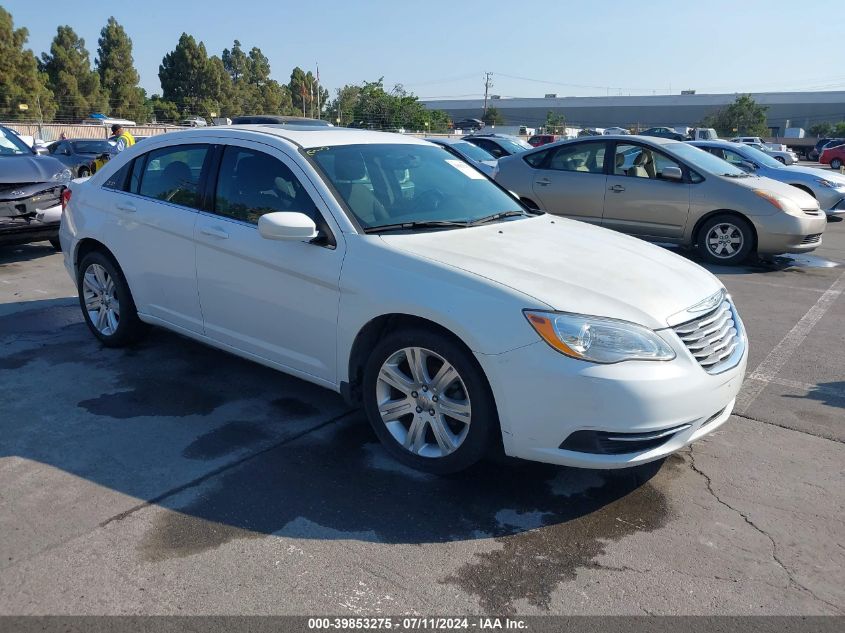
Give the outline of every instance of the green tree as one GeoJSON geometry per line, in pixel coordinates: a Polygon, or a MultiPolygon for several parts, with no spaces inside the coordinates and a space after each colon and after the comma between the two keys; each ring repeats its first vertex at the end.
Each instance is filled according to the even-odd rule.
{"type": "Polygon", "coordinates": [[[217,113],[218,105],[227,83],[231,83],[231,79],[218,57],[216,63],[209,59],[204,43],[196,41],[194,37],[183,32],[174,50],[165,55],[159,68],[159,78],[161,83],[163,99],[176,104],[185,115],[207,115],[211,112],[217,113]]]}
{"type": "Polygon", "coordinates": [[[48,88],[46,74],[39,72],[36,56],[31,50],[23,48],[28,38],[28,31],[24,28],[15,29],[11,14],[0,6],[0,116],[4,120],[39,119],[51,121],[57,109],[52,94],[48,88]],[[21,104],[28,106],[26,110],[19,109],[21,104]]]}
{"type": "Polygon", "coordinates": [[[832,130],[831,135],[838,138],[845,138],[845,121],[840,121],[834,125],[832,130]]]}
{"type": "Polygon", "coordinates": [[[327,107],[328,116],[332,122],[341,125],[347,125],[353,122],[355,108],[361,93],[361,87],[347,84],[341,88],[337,89],[335,99],[330,102],[327,107]]]}
{"type": "Polygon", "coordinates": [[[501,125],[505,123],[505,119],[498,109],[494,107],[488,107],[486,113],[482,117],[482,121],[487,125],[501,125]]]}
{"type": "Polygon", "coordinates": [[[135,120],[140,123],[148,120],[150,114],[146,107],[146,100],[144,91],[138,87],[139,75],[135,68],[132,53],[132,41],[114,17],[110,17],[106,25],[101,31],[98,41],[98,52],[95,65],[100,78],[100,83],[109,102],[109,115],[135,120]]]}
{"type": "Polygon", "coordinates": [[[225,69],[230,76],[235,85],[244,78],[247,73],[249,64],[249,57],[242,51],[241,44],[238,40],[234,40],[232,49],[224,49],[222,55],[222,61],[225,69]]]}
{"type": "Polygon", "coordinates": [[[317,86],[316,79],[310,71],[306,72],[297,66],[291,72],[290,81],[288,85],[294,111],[303,116],[314,118],[318,118],[317,104],[319,100],[321,111],[326,106],[330,96],[326,89],[317,86]],[[319,89],[319,99],[318,98],[318,87],[319,89]]]}
{"type": "Polygon", "coordinates": [[[146,105],[157,123],[176,123],[180,118],[180,112],[175,103],[164,99],[159,94],[154,94],[149,100],[148,98],[146,105]]]}
{"type": "Polygon", "coordinates": [[[100,88],[99,75],[91,69],[90,57],[83,40],[68,26],[59,26],[51,45],[50,53],[43,53],[40,68],[47,76],[48,86],[52,92],[57,103],[56,119],[64,121],[77,121],[85,118],[94,112],[108,111],[108,102],[100,88]]]}
{"type": "Polygon", "coordinates": [[[809,128],[808,132],[810,136],[822,138],[823,137],[829,137],[833,132],[834,128],[834,124],[830,122],[823,122],[812,126],[809,128]]]}
{"type": "Polygon", "coordinates": [[[702,122],[702,127],[714,127],[721,136],[765,136],[769,135],[769,129],[766,125],[766,117],[767,107],[759,105],[749,94],[738,96],[732,104],[706,117],[702,122]]]}
{"type": "Polygon", "coordinates": [[[547,111],[546,119],[542,127],[543,132],[547,134],[564,134],[566,125],[565,116],[562,114],[558,114],[551,110],[547,111]]]}

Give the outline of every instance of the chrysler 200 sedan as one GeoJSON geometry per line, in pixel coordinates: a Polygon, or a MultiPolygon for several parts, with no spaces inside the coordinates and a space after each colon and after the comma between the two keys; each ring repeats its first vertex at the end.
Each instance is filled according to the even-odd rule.
{"type": "Polygon", "coordinates": [[[720,281],[696,264],[660,248],[608,230],[528,210],[506,190],[440,147],[407,136],[355,130],[257,126],[172,132],[125,150],[87,181],[75,181],[66,194],[61,233],[66,267],[78,288],[80,307],[90,331],[106,346],[128,345],[154,324],[330,389],[363,406],[377,436],[399,461],[427,472],[444,473],[465,469],[493,449],[530,460],[593,468],[623,468],[662,458],[720,427],[729,417],[744,376],[747,357],[746,333],[732,301],[720,281]]]}
{"type": "Polygon", "coordinates": [[[810,251],[820,246],[827,219],[814,197],[787,184],[751,175],[704,151],[682,142],[638,136],[603,136],[557,143],[499,160],[496,180],[506,188],[519,194],[525,203],[558,215],[596,224],[655,242],[697,247],[702,257],[713,264],[738,265],[754,252],[762,255],[810,251]]]}

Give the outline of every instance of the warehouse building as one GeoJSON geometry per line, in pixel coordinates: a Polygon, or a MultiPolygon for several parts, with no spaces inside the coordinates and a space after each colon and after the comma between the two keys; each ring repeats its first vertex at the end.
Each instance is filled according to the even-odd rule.
{"type": "MultiPolygon", "coordinates": [[[[497,108],[504,118],[506,125],[523,125],[534,127],[542,125],[549,111],[563,115],[568,125],[583,127],[598,128],[617,126],[642,128],[660,125],[672,126],[695,125],[708,115],[731,104],[739,94],[695,94],[692,90],[676,95],[584,97],[560,97],[551,94],[541,98],[490,98],[487,105],[497,108]]],[[[845,120],[845,91],[819,92],[750,93],[757,103],[767,107],[767,123],[774,135],[782,134],[787,127],[798,127],[806,129],[824,121],[835,122],[845,120]]],[[[445,110],[454,121],[466,118],[480,118],[483,111],[483,99],[466,100],[434,100],[422,101],[427,108],[445,110]]]]}

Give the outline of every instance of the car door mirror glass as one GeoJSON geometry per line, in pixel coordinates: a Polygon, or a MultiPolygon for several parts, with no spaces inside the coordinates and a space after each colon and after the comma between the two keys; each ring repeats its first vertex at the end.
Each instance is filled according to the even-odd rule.
{"type": "Polygon", "coordinates": [[[683,180],[683,175],[682,170],[678,167],[671,166],[663,167],[659,173],[660,177],[667,180],[678,181],[683,180]]]}
{"type": "Polygon", "coordinates": [[[258,221],[259,233],[264,239],[290,241],[311,241],[319,235],[315,223],[306,213],[296,212],[273,212],[263,214],[258,221]]]}

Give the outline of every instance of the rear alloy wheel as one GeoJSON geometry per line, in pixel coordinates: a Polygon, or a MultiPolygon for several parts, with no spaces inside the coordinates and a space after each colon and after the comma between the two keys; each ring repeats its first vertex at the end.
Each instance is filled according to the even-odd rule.
{"type": "Polygon", "coordinates": [[[841,159],[837,158],[833,158],[830,163],[830,167],[835,170],[839,170],[843,164],[841,159]]]}
{"type": "Polygon", "coordinates": [[[110,258],[97,251],[87,254],[80,265],[77,283],[80,304],[86,323],[93,334],[105,345],[111,347],[120,347],[135,341],[143,334],[146,328],[138,317],[135,305],[123,274],[110,258]]]}
{"type": "Polygon", "coordinates": [[[491,442],[492,430],[498,428],[492,397],[475,360],[459,345],[445,336],[423,330],[391,332],[375,348],[368,361],[364,378],[365,408],[371,424],[388,451],[401,462],[419,470],[439,474],[455,472],[469,467],[483,456],[491,442]]]}
{"type": "Polygon", "coordinates": [[[698,244],[698,250],[705,259],[711,263],[725,265],[735,265],[744,261],[752,251],[754,239],[752,228],[747,221],[737,216],[729,215],[718,215],[706,221],[699,231],[698,244]]]}

